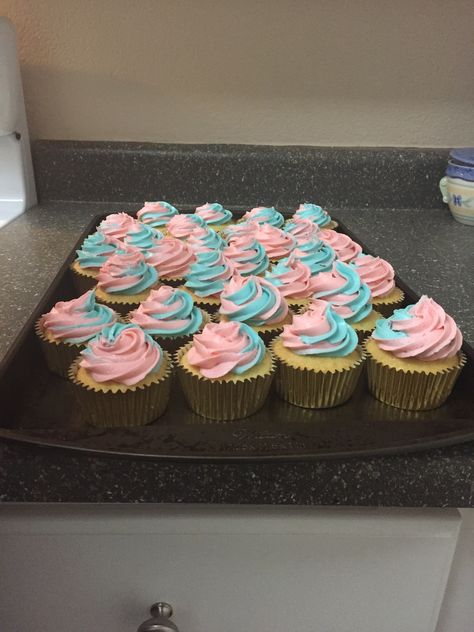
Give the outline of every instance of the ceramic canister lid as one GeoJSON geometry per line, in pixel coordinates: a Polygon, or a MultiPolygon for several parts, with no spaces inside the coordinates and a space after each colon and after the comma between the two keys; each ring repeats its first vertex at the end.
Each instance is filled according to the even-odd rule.
{"type": "Polygon", "coordinates": [[[450,151],[449,155],[451,160],[463,165],[474,167],[474,147],[468,147],[464,148],[457,148],[450,151]]]}

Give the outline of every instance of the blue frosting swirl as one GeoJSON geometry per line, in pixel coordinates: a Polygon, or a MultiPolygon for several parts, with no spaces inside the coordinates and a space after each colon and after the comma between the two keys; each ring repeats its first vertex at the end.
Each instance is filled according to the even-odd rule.
{"type": "Polygon", "coordinates": [[[187,280],[185,286],[191,289],[197,296],[204,297],[209,297],[219,294],[223,289],[226,282],[232,275],[232,270],[220,250],[216,250],[197,254],[196,261],[191,267],[186,277],[187,280]]]}
{"type": "Polygon", "coordinates": [[[188,244],[192,249],[196,248],[201,247],[207,248],[213,250],[218,250],[222,249],[226,246],[226,242],[224,240],[216,231],[208,227],[202,228],[207,232],[202,235],[198,235],[193,232],[188,238],[188,244]]]}
{"type": "Polygon", "coordinates": [[[330,215],[320,206],[315,204],[309,203],[303,203],[300,207],[295,213],[295,215],[302,218],[309,219],[314,222],[318,224],[318,226],[323,227],[327,226],[332,222],[330,215]]]}
{"type": "Polygon", "coordinates": [[[278,290],[263,280],[250,277],[245,280],[239,289],[231,293],[228,292],[229,286],[224,290],[225,298],[221,295],[221,303],[220,313],[226,316],[230,320],[244,322],[251,326],[262,326],[268,323],[277,323],[282,321],[288,313],[288,308],[286,302],[280,295],[278,290]],[[226,309],[225,304],[228,302],[232,303],[232,309],[226,309]],[[262,317],[266,314],[266,318],[262,317]]]}
{"type": "Polygon", "coordinates": [[[156,241],[163,239],[163,234],[159,231],[146,224],[137,224],[132,230],[128,232],[123,241],[128,245],[138,248],[142,251],[146,251],[155,245],[156,241]]]}
{"type": "Polygon", "coordinates": [[[152,335],[157,335],[165,338],[193,334],[197,332],[203,323],[203,315],[201,310],[195,306],[191,296],[185,291],[174,288],[166,299],[156,303],[155,309],[153,295],[146,301],[142,302],[141,306],[132,315],[132,321],[139,325],[148,333],[152,335]],[[146,321],[140,321],[138,316],[135,322],[135,315],[140,312],[145,315],[146,321]],[[160,311],[160,305],[162,305],[167,309],[160,311]],[[150,319],[154,319],[155,323],[151,323],[150,319]]]}
{"type": "Polygon", "coordinates": [[[79,250],[76,251],[78,264],[79,263],[82,268],[100,268],[110,255],[111,256],[116,251],[117,245],[108,242],[106,236],[98,232],[96,232],[86,237],[79,250]]]}
{"type": "Polygon", "coordinates": [[[320,298],[338,307],[350,310],[350,315],[343,318],[350,324],[356,324],[370,314],[372,310],[370,289],[366,284],[362,282],[356,270],[351,266],[341,261],[335,261],[334,268],[345,281],[341,286],[322,291],[316,291],[313,298],[320,298]],[[344,295],[352,298],[343,302],[338,302],[338,295],[344,295]]]}
{"type": "Polygon", "coordinates": [[[392,339],[407,337],[408,333],[405,331],[400,331],[392,328],[394,321],[406,320],[414,318],[410,311],[414,306],[413,304],[403,308],[394,310],[393,314],[388,318],[378,319],[375,326],[374,335],[377,339],[383,339],[387,340],[392,339]]]}
{"type": "Polygon", "coordinates": [[[262,224],[268,223],[275,227],[279,228],[283,226],[284,222],[284,218],[282,214],[275,209],[275,207],[259,207],[245,214],[244,218],[250,220],[256,221],[257,223],[262,224]]]}
{"type": "MultiPolygon", "coordinates": [[[[264,248],[261,243],[256,240],[247,242],[249,243],[245,246],[241,246],[229,255],[230,260],[234,262],[237,271],[243,276],[257,275],[265,271],[269,266],[269,259],[264,248]]],[[[232,249],[232,241],[228,248],[232,249]]],[[[223,254],[227,254],[225,250],[223,254]]]]}
{"type": "Polygon", "coordinates": [[[139,212],[139,220],[148,225],[155,228],[165,226],[171,218],[179,213],[178,209],[169,203],[164,201],[160,201],[155,204],[161,206],[160,210],[148,210],[146,205],[139,212]]]}
{"type": "MultiPolygon", "coordinates": [[[[143,261],[139,261],[134,265],[128,265],[119,275],[113,274],[114,278],[124,280],[119,285],[114,287],[107,284],[105,291],[111,294],[138,294],[148,289],[157,283],[158,279],[158,274],[155,268],[143,261]],[[137,281],[130,281],[130,279],[138,277],[137,281]]],[[[99,281],[99,286],[101,285],[99,281]]]]}
{"type": "Polygon", "coordinates": [[[296,249],[292,252],[294,256],[310,268],[312,275],[322,272],[331,270],[333,263],[335,260],[335,253],[332,247],[317,239],[312,239],[298,244],[296,249]]]}

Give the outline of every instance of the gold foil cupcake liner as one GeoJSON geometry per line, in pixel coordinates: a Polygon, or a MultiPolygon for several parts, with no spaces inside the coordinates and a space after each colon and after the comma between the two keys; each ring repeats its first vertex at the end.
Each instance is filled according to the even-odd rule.
{"type": "Polygon", "coordinates": [[[74,260],[74,262],[70,265],[70,269],[72,274],[72,279],[74,287],[80,296],[91,289],[95,288],[97,281],[96,276],[92,276],[88,274],[86,270],[81,269],[74,260]]]}
{"type": "Polygon", "coordinates": [[[388,366],[378,361],[368,351],[367,369],[368,385],[370,393],[378,400],[390,406],[407,410],[419,411],[435,409],[442,405],[450,395],[461,371],[466,362],[466,356],[461,352],[458,365],[452,368],[437,372],[426,373],[414,371],[405,371],[388,366]]]}
{"type": "Polygon", "coordinates": [[[76,358],[69,368],[69,378],[72,385],[74,395],[82,416],[87,423],[94,426],[105,427],[141,426],[152,422],[161,416],[165,411],[169,402],[172,377],[172,363],[168,354],[164,351],[164,359],[166,366],[161,377],[155,381],[145,385],[140,384],[132,386],[120,385],[124,387],[117,390],[97,390],[91,386],[83,383],[77,379],[80,357],[76,358]]]}
{"type": "MultiPolygon", "coordinates": [[[[175,363],[182,390],[189,406],[194,412],[204,417],[219,421],[229,421],[247,417],[255,413],[264,405],[269,393],[275,371],[275,363],[271,354],[271,368],[269,372],[246,379],[237,379],[233,381],[211,380],[199,375],[192,373],[181,364],[181,359],[193,344],[189,343],[177,351],[175,355],[175,363]]],[[[272,353],[267,349],[267,353],[272,353]]]]}
{"type": "Polygon", "coordinates": [[[399,309],[403,305],[405,300],[405,296],[404,292],[400,290],[402,295],[396,300],[389,302],[380,303],[378,302],[373,302],[373,308],[381,314],[383,318],[389,318],[393,313],[395,309],[399,309]]]}
{"type": "Polygon", "coordinates": [[[185,282],[185,278],[183,277],[173,277],[161,276],[160,275],[159,280],[161,284],[166,285],[177,288],[182,286],[185,282]]]}
{"type": "Polygon", "coordinates": [[[49,339],[44,332],[41,326],[42,316],[35,324],[35,332],[38,338],[39,343],[48,368],[51,372],[59,376],[67,379],[69,368],[74,359],[77,357],[81,350],[85,348],[86,343],[76,344],[72,344],[67,342],[49,339]]]}
{"type": "MultiPolygon", "coordinates": [[[[296,367],[287,363],[275,353],[278,369],[275,381],[276,390],[282,399],[294,405],[306,408],[330,408],[344,403],[351,397],[354,392],[363,369],[366,356],[364,349],[360,347],[361,355],[360,359],[347,369],[330,372],[318,371],[296,367]]],[[[270,346],[273,350],[274,343],[270,346]]]]}

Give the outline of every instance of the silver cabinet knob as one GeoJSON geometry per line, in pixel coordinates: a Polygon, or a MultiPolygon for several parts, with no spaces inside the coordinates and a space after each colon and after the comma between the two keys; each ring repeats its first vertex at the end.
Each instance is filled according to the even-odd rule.
{"type": "Polygon", "coordinates": [[[170,619],[173,614],[173,609],[167,602],[157,602],[151,606],[150,611],[152,617],[140,625],[137,632],[179,632],[177,627],[170,619]]]}

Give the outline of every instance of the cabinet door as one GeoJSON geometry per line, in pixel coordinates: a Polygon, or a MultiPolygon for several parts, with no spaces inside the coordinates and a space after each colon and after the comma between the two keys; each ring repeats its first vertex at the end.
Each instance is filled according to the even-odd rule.
{"type": "Polygon", "coordinates": [[[459,525],[457,511],[326,510],[314,508],[188,507],[65,507],[52,508],[2,508],[0,570],[4,582],[0,595],[2,632],[56,631],[89,632],[104,630],[135,632],[155,600],[168,601],[176,610],[173,619],[181,632],[231,632],[242,629],[281,632],[296,629],[300,632],[434,632],[455,546],[459,525]]]}

